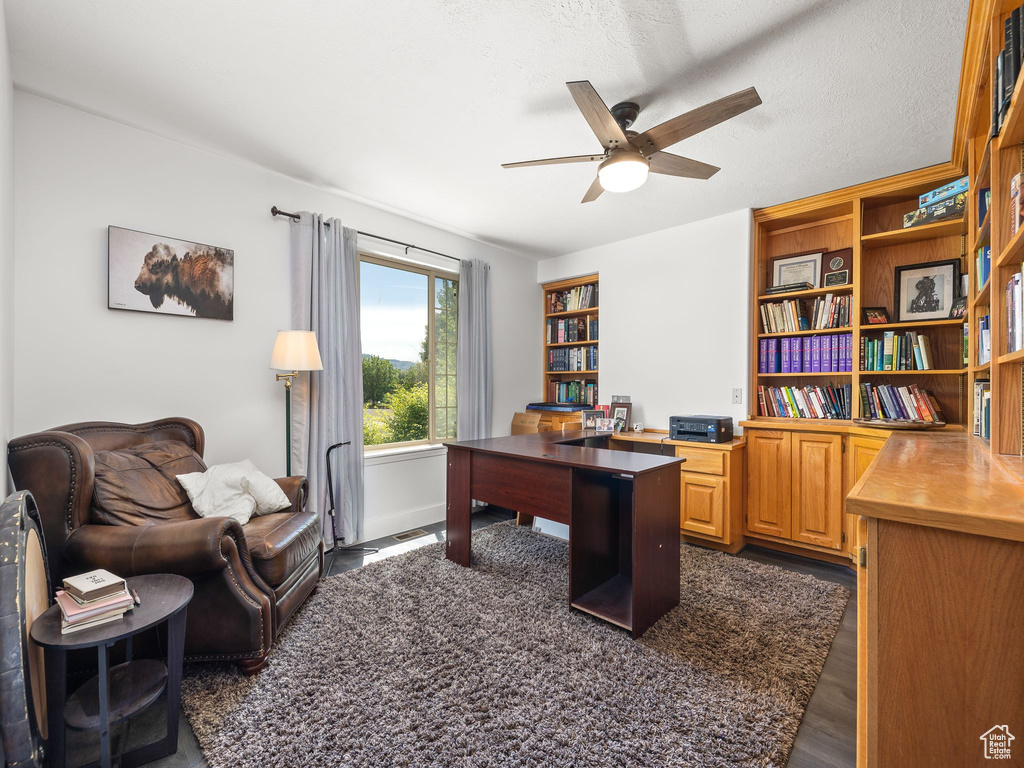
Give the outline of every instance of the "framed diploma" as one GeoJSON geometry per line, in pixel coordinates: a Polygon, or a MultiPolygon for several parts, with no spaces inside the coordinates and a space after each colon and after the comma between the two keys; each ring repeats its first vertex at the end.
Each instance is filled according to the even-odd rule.
{"type": "Polygon", "coordinates": [[[787,285],[797,283],[809,283],[814,288],[821,288],[821,267],[824,251],[820,250],[810,252],[779,257],[772,261],[771,268],[772,286],[787,285]]]}

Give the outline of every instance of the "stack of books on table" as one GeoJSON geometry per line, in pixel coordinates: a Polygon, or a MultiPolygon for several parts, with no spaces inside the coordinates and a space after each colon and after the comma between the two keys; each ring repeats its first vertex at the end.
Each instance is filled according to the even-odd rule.
{"type": "Polygon", "coordinates": [[[56,599],[62,614],[62,634],[68,634],[118,620],[134,606],[134,599],[127,586],[125,580],[103,569],[99,569],[63,580],[63,589],[56,592],[56,599]]]}

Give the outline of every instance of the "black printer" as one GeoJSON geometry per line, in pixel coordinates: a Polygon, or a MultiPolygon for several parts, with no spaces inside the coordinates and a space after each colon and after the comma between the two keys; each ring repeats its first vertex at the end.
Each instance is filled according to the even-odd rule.
{"type": "Polygon", "coordinates": [[[733,438],[733,419],[729,417],[702,415],[683,415],[670,417],[669,433],[672,440],[720,443],[730,442],[733,438]]]}

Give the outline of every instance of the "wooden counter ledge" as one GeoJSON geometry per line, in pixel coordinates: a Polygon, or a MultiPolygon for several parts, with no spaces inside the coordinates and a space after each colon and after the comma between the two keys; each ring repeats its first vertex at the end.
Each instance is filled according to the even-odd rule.
{"type": "Polygon", "coordinates": [[[846,513],[1016,541],[1024,541],[1024,459],[990,455],[964,433],[914,433],[893,433],[867,471],[847,496],[846,513]]]}

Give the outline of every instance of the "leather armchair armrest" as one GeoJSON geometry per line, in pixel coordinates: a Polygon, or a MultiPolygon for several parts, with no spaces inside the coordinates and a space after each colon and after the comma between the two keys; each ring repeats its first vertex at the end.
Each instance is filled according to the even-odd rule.
{"type": "Polygon", "coordinates": [[[281,488],[291,503],[291,509],[281,511],[295,512],[300,512],[304,511],[308,495],[309,487],[306,476],[291,476],[283,478],[276,478],[275,481],[281,488]]]}
{"type": "Polygon", "coordinates": [[[167,523],[150,526],[122,526],[87,524],[76,529],[67,540],[65,556],[74,567],[86,569],[105,568],[122,577],[155,573],[173,573],[185,576],[195,576],[233,566],[235,571],[253,573],[250,557],[240,525],[232,518],[216,517],[167,523]]]}

